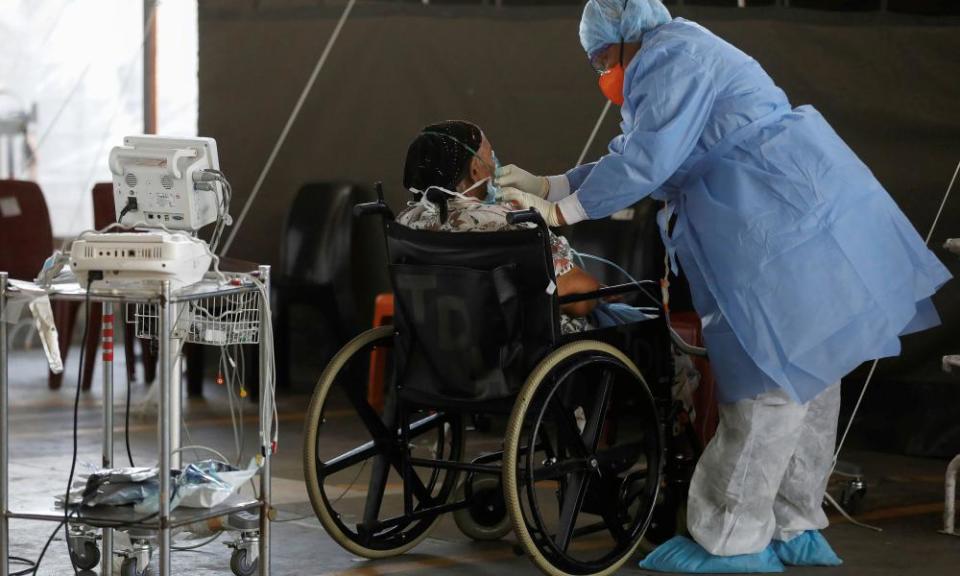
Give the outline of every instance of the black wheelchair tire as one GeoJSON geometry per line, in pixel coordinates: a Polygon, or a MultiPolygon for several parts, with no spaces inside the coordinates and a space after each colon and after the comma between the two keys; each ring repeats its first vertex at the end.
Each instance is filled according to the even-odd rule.
{"type": "Polygon", "coordinates": [[[559,566],[551,561],[534,538],[523,508],[523,493],[526,489],[519,479],[521,445],[527,414],[541,386],[548,382],[552,373],[579,355],[599,355],[616,362],[631,373],[642,387],[644,398],[650,404],[645,408],[653,414],[657,414],[656,403],[640,372],[629,358],[616,348],[598,341],[582,340],[562,346],[543,359],[528,378],[514,406],[507,428],[504,446],[503,480],[504,494],[515,532],[525,552],[539,569],[550,576],[608,576],[614,573],[634,555],[642,543],[644,533],[650,521],[663,475],[663,452],[664,442],[662,428],[658,420],[652,427],[655,431],[655,450],[658,456],[652,473],[656,475],[652,488],[651,500],[645,510],[638,511],[639,529],[629,544],[616,554],[616,558],[595,569],[572,569],[568,566],[559,566]]]}
{"type": "MultiPolygon", "coordinates": [[[[378,342],[392,342],[394,335],[393,326],[382,326],[362,333],[349,342],[336,354],[323,371],[315,388],[306,416],[304,435],[303,466],[308,495],[317,517],[328,534],[342,547],[352,553],[368,559],[388,558],[402,554],[422,542],[440,519],[439,514],[415,521],[403,529],[402,542],[392,545],[382,543],[382,548],[362,544],[358,534],[350,532],[338,518],[338,514],[329,503],[322,487],[317,471],[317,442],[327,396],[339,373],[353,356],[373,346],[378,342]]],[[[454,472],[445,475],[438,498],[445,501],[454,495],[458,475],[454,472]]],[[[452,427],[454,451],[458,457],[462,454],[464,437],[462,425],[452,427]]]]}

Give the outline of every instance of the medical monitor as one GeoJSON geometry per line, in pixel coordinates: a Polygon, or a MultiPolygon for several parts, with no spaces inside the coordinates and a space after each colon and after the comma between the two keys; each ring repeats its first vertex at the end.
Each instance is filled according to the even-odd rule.
{"type": "Polygon", "coordinates": [[[112,149],[109,158],[109,167],[113,176],[115,211],[118,222],[131,227],[164,228],[194,232],[216,221],[222,200],[221,183],[211,180],[200,181],[204,170],[220,170],[216,142],[211,137],[178,138],[144,135],[124,137],[124,145],[112,149]]]}

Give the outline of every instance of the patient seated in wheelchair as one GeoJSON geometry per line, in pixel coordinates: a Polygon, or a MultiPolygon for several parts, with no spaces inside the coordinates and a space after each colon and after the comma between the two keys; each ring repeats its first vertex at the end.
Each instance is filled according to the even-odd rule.
{"type": "MultiPolygon", "coordinates": [[[[404,187],[412,192],[414,199],[396,218],[397,222],[414,229],[453,232],[493,232],[533,226],[529,223],[512,225],[507,222],[506,215],[518,207],[496,197],[492,182],[497,163],[491,144],[479,127],[466,121],[447,121],[426,126],[409,146],[404,171],[404,187]],[[429,200],[428,193],[433,190],[442,191],[447,197],[445,210],[429,200]]],[[[642,319],[642,314],[620,306],[614,308],[594,300],[566,304],[561,307],[561,332],[565,334],[580,332],[611,323],[625,323],[642,319]]],[[[601,287],[594,277],[574,264],[571,247],[564,237],[550,232],[550,242],[559,296],[593,292],[601,287]]]]}

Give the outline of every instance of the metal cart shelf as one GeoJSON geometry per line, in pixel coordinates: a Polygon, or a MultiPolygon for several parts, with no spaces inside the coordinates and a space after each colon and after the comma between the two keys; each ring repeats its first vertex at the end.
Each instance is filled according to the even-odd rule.
{"type": "MultiPolygon", "coordinates": [[[[140,336],[152,336],[158,340],[158,381],[159,389],[158,436],[160,479],[160,509],[155,516],[145,517],[130,510],[84,510],[78,522],[103,529],[101,575],[113,576],[113,532],[119,528],[156,531],[158,537],[157,566],[160,576],[171,575],[170,555],[173,529],[192,523],[244,511],[256,511],[259,515],[258,563],[260,576],[268,576],[270,572],[271,455],[269,450],[261,451],[260,490],[259,500],[245,500],[236,496],[211,509],[170,508],[170,468],[179,466],[179,455],[174,451],[179,445],[181,395],[178,344],[183,341],[220,345],[227,343],[259,343],[260,371],[260,403],[265,401],[269,352],[260,333],[250,333],[251,325],[262,331],[260,320],[267,321],[266,305],[256,285],[240,282],[225,287],[217,282],[203,282],[172,293],[169,281],[164,281],[156,292],[132,291],[89,294],[89,301],[102,303],[104,328],[112,327],[114,310],[121,305],[131,306],[149,316],[147,323],[134,326],[140,336]],[[243,304],[235,309],[225,306],[211,312],[209,303],[217,300],[243,304]],[[226,327],[217,323],[226,318],[226,327]]],[[[8,325],[0,320],[0,576],[9,576],[10,519],[63,522],[65,511],[52,507],[46,510],[18,511],[10,510],[9,485],[9,452],[8,325]]],[[[114,431],[112,350],[105,346],[103,378],[103,424],[102,467],[107,468],[114,466],[114,431]]],[[[53,288],[49,297],[58,300],[86,301],[88,296],[77,284],[53,288]]],[[[0,317],[6,308],[9,293],[8,274],[0,271],[0,317]]],[[[257,273],[269,292],[269,266],[260,266],[257,273]]],[[[112,341],[112,331],[104,330],[104,341],[112,341]]]]}
{"type": "MultiPolygon", "coordinates": [[[[149,530],[160,530],[160,521],[158,515],[149,515],[150,519],[145,519],[146,513],[137,513],[126,507],[99,507],[84,512],[74,520],[98,528],[115,528],[119,526],[149,530]]],[[[178,508],[170,513],[167,525],[173,529],[206,520],[244,511],[257,511],[261,505],[260,501],[235,499],[224,504],[208,509],[178,508]]],[[[44,510],[9,512],[7,518],[16,519],[61,522],[64,517],[64,511],[51,507],[44,510]]]]}

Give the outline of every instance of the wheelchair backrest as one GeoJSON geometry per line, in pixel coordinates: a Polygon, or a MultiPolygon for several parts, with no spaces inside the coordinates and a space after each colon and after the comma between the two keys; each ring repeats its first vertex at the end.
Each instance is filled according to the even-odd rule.
{"type": "Polygon", "coordinates": [[[423,394],[459,400],[489,400],[516,395],[532,368],[553,346],[559,335],[559,312],[553,266],[547,230],[541,227],[504,232],[440,232],[413,230],[394,222],[385,223],[391,275],[395,297],[396,357],[398,382],[403,388],[423,394]]]}

